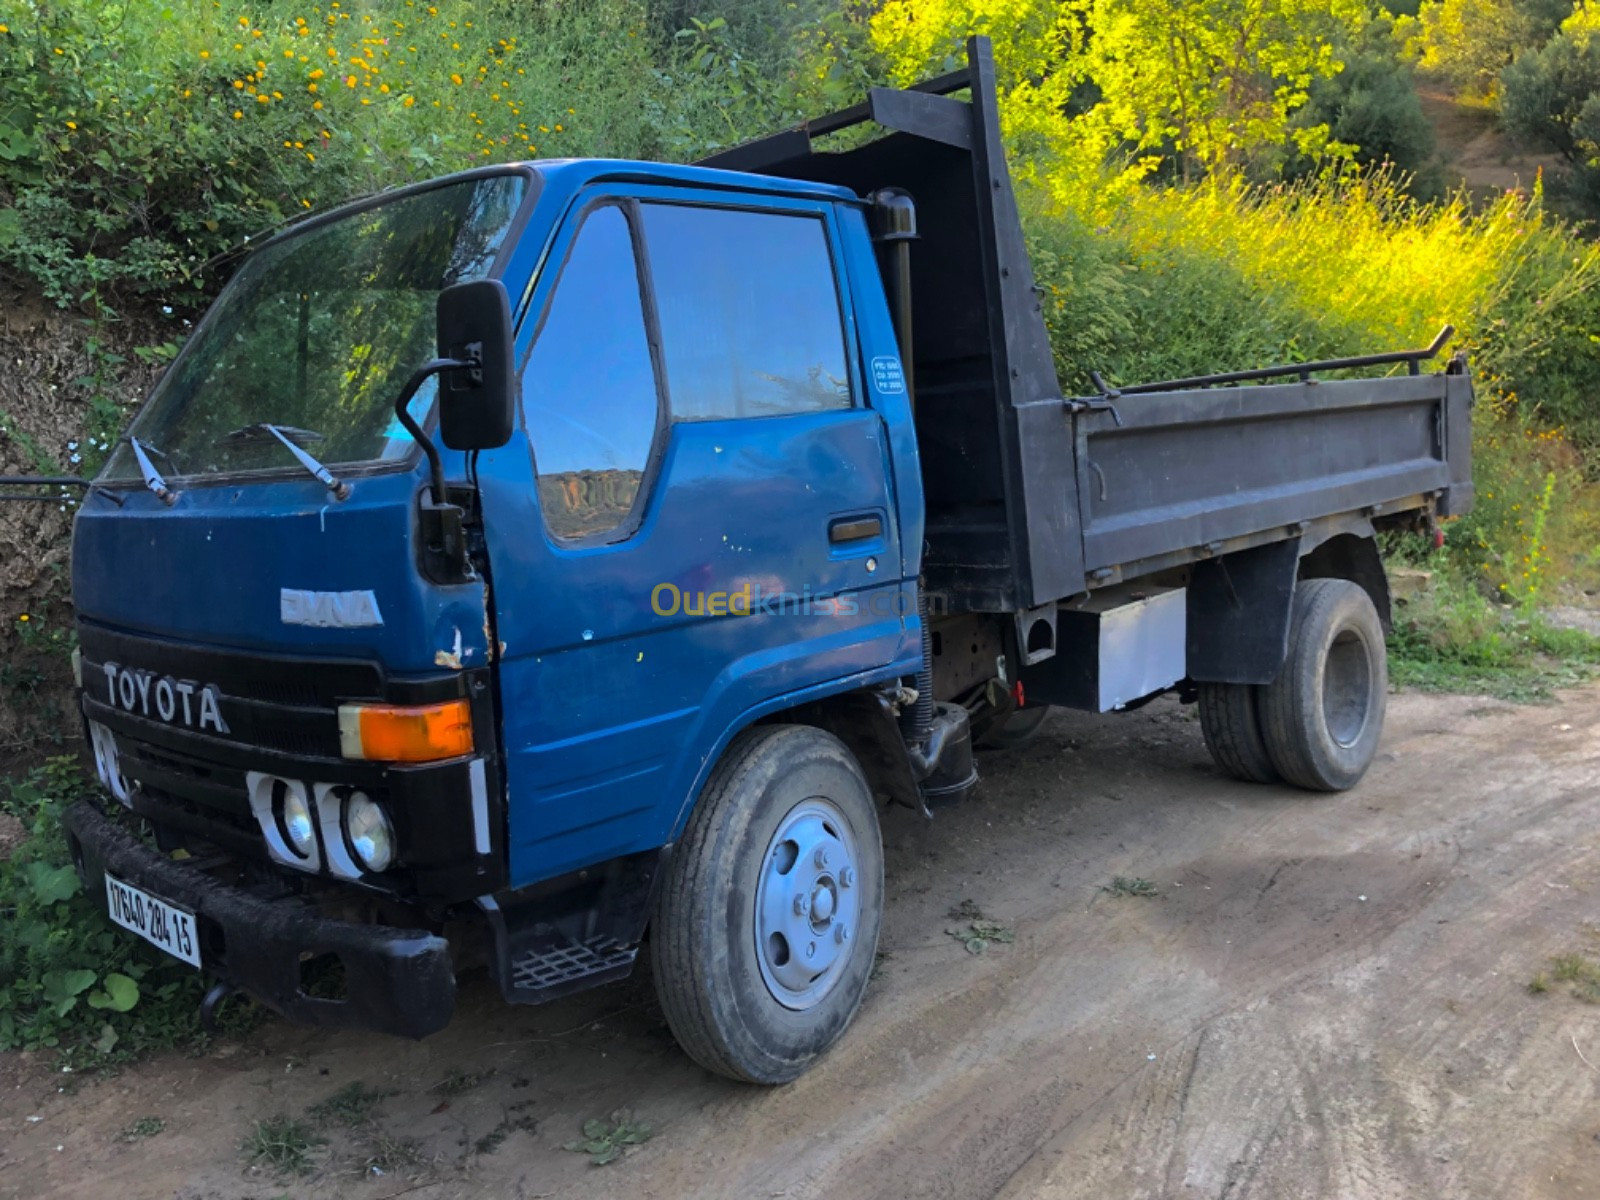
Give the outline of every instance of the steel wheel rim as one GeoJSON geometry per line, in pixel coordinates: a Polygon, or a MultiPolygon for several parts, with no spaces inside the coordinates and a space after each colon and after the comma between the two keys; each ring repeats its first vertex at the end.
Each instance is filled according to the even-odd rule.
{"type": "Polygon", "coordinates": [[[821,1002],[846,971],[857,938],[861,901],[860,859],[855,835],[841,810],[825,797],[811,797],[795,805],[780,822],[763,855],[755,912],[756,956],[767,991],[784,1007],[801,1012],[821,1002]]]}
{"type": "Polygon", "coordinates": [[[1349,748],[1359,740],[1366,726],[1371,705],[1372,667],[1365,640],[1356,630],[1347,628],[1340,631],[1329,646],[1324,666],[1322,697],[1324,721],[1330,736],[1340,747],[1349,748]]]}

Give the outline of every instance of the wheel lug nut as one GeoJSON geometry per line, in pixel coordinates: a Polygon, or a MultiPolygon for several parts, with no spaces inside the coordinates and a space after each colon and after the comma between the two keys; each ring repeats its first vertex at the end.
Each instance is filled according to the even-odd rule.
{"type": "Polygon", "coordinates": [[[848,927],[842,924],[835,927],[835,937],[837,942],[841,944],[848,941],[849,935],[848,927]]]}
{"type": "Polygon", "coordinates": [[[826,869],[829,864],[829,855],[826,847],[819,847],[816,852],[814,858],[815,864],[818,869],[826,869]]]}
{"type": "Polygon", "coordinates": [[[810,906],[808,897],[803,894],[796,897],[794,903],[794,910],[797,916],[804,916],[808,913],[810,906]]]}
{"type": "Polygon", "coordinates": [[[855,873],[852,867],[847,865],[841,869],[839,876],[840,885],[845,888],[852,887],[855,881],[855,873]]]}
{"type": "Polygon", "coordinates": [[[814,941],[807,944],[806,956],[809,960],[814,957],[816,950],[816,945],[814,941]]]}

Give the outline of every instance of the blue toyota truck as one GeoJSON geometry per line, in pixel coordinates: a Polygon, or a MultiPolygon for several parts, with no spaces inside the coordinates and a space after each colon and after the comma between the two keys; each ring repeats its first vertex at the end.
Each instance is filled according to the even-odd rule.
{"type": "Polygon", "coordinates": [[[374,196],[300,222],[253,249],[136,416],[76,516],[72,570],[82,716],[105,796],[70,809],[67,836],[86,885],[116,923],[217,980],[296,1021],[423,1037],[451,1020],[459,974],[484,967],[510,1003],[535,1003],[624,976],[647,951],[664,1014],[685,1051],[711,1071],[761,1084],[793,1080],[843,1035],[866,991],[886,897],[878,810],[958,802],[978,783],[976,747],[1020,745],[1054,705],[1103,713],[1171,692],[1194,703],[1217,767],[1238,779],[1330,791],[1354,786],[1373,759],[1384,719],[1389,595],[1374,536],[1390,526],[1422,528],[1470,506],[1470,381],[1459,362],[1423,371],[1442,346],[1324,362],[1064,395],[1055,368],[999,138],[991,47],[974,38],[967,68],[688,165],[564,159],[485,167],[374,196]]]}

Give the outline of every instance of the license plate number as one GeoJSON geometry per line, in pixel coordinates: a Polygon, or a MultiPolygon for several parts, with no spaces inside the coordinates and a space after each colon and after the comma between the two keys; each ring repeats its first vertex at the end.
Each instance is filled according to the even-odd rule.
{"type": "Polygon", "coordinates": [[[160,949],[197,968],[201,965],[196,925],[194,915],[107,874],[105,878],[109,915],[115,923],[137,934],[160,949]]]}

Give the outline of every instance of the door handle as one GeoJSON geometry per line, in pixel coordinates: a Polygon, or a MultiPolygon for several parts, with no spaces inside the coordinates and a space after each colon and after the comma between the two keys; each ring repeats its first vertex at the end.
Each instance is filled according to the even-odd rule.
{"type": "Polygon", "coordinates": [[[874,515],[865,515],[842,518],[831,523],[829,529],[829,539],[831,544],[839,544],[876,538],[882,535],[882,524],[880,518],[874,515]]]}

